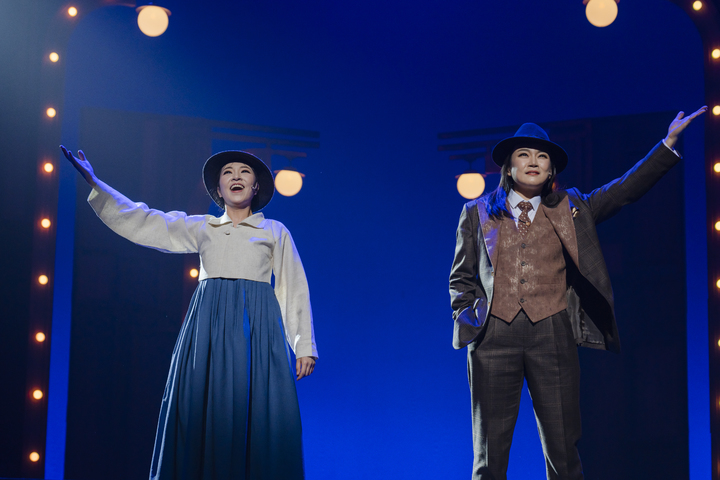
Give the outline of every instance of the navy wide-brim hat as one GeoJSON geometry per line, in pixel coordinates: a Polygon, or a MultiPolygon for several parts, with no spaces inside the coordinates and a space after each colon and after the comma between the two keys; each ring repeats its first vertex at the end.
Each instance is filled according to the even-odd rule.
{"type": "Polygon", "coordinates": [[[215,203],[221,208],[225,208],[224,200],[219,195],[217,189],[219,181],[220,172],[223,167],[229,163],[239,162],[247,165],[252,168],[259,186],[259,188],[251,203],[251,209],[253,213],[258,212],[268,204],[272,198],[275,190],[273,176],[267,165],[259,158],[247,152],[241,151],[224,151],[215,154],[208,158],[203,167],[203,179],[206,190],[215,203]]]}
{"type": "Polygon", "coordinates": [[[566,168],[568,161],[568,156],[564,149],[555,143],[549,140],[547,133],[540,127],[533,123],[524,123],[517,131],[513,137],[506,138],[494,146],[492,153],[493,162],[502,167],[506,158],[519,148],[532,148],[543,151],[549,154],[551,162],[555,167],[558,174],[566,168]]]}

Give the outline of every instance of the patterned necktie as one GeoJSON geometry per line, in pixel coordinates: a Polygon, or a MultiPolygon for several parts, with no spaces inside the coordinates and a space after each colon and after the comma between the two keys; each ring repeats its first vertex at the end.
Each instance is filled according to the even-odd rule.
{"type": "Polygon", "coordinates": [[[528,231],[528,229],[531,223],[528,212],[533,209],[532,203],[525,201],[521,201],[517,206],[522,212],[518,219],[518,229],[522,236],[525,237],[528,231]]]}

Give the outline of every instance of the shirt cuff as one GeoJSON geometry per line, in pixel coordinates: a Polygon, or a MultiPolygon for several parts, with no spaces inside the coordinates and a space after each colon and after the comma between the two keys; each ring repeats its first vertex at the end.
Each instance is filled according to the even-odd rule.
{"type": "Polygon", "coordinates": [[[672,151],[676,156],[681,157],[679,153],[673,148],[668,146],[665,141],[665,139],[662,140],[663,145],[672,151]]]}

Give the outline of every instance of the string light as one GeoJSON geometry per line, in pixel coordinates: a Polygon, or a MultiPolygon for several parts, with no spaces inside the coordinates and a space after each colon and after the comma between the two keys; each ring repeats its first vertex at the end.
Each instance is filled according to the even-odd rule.
{"type": "Polygon", "coordinates": [[[44,342],[46,339],[46,335],[42,332],[37,332],[35,336],[36,341],[40,343],[44,342]]]}
{"type": "Polygon", "coordinates": [[[719,173],[720,173],[720,162],[718,162],[714,164],[713,168],[714,172],[719,173]]]}
{"type": "Polygon", "coordinates": [[[720,49],[718,48],[712,50],[711,55],[713,59],[719,59],[720,57],[720,49]]]}
{"type": "Polygon", "coordinates": [[[49,219],[45,218],[43,218],[40,223],[40,224],[43,228],[47,229],[51,226],[51,222],[49,219]]]}
{"type": "Polygon", "coordinates": [[[717,221],[714,226],[716,230],[720,231],[720,221],[717,221]]]}
{"type": "Polygon", "coordinates": [[[59,55],[55,52],[53,52],[49,54],[49,58],[51,62],[56,63],[54,62],[58,62],[59,58],[59,55]]]}
{"type": "Polygon", "coordinates": [[[55,109],[51,107],[46,110],[46,115],[51,118],[55,117],[57,113],[55,109]]]}
{"type": "Polygon", "coordinates": [[[717,116],[720,115],[720,105],[713,106],[712,113],[717,116]]]}
{"type": "MultiPolygon", "coordinates": [[[[50,173],[54,170],[54,166],[52,163],[48,162],[47,162],[43,165],[43,169],[46,173],[50,173]]],[[[719,163],[718,165],[720,165],[719,163]]],[[[718,171],[720,171],[719,169],[718,171]]]]}
{"type": "Polygon", "coordinates": [[[702,2],[698,0],[699,1],[695,1],[692,6],[695,11],[699,11],[703,6],[703,4],[702,2]]]}
{"type": "Polygon", "coordinates": [[[30,461],[35,462],[39,461],[40,457],[40,455],[36,452],[31,452],[29,456],[30,461]]]}
{"type": "Polygon", "coordinates": [[[189,273],[192,278],[197,278],[199,275],[199,271],[196,269],[194,268],[190,270],[189,273]]]}
{"type": "MultiPolygon", "coordinates": [[[[46,285],[49,281],[48,277],[45,275],[40,275],[38,278],[38,282],[42,285],[46,285]]],[[[720,284],[720,281],[719,282],[720,284]]]]}
{"type": "Polygon", "coordinates": [[[32,392],[33,399],[39,400],[43,398],[43,393],[41,390],[37,389],[32,392]]]}
{"type": "Polygon", "coordinates": [[[67,12],[71,17],[75,17],[78,13],[78,9],[72,6],[68,8],[67,12]]]}

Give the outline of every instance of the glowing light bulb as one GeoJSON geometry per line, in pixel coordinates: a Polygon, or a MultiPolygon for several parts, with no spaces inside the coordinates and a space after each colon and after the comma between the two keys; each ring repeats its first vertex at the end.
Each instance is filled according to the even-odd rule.
{"type": "Polygon", "coordinates": [[[43,398],[43,393],[41,390],[37,389],[32,392],[33,399],[39,400],[43,398]]]}
{"type": "Polygon", "coordinates": [[[51,226],[51,222],[49,219],[45,218],[43,218],[40,223],[43,228],[47,229],[51,226]]]}
{"type": "Polygon", "coordinates": [[[196,269],[194,268],[189,271],[189,275],[193,278],[197,278],[199,275],[199,271],[196,269]]]}
{"type": "Polygon", "coordinates": [[[31,452],[29,456],[29,458],[31,462],[35,462],[39,461],[40,457],[40,455],[36,452],[31,452]]]}
{"type": "Polygon", "coordinates": [[[720,57],[720,49],[718,48],[712,50],[711,55],[713,59],[719,59],[720,57]]]}
{"type": "Polygon", "coordinates": [[[720,115],[720,105],[713,106],[712,113],[717,116],[720,115]]]}
{"type": "Polygon", "coordinates": [[[57,113],[55,109],[51,107],[46,110],[46,112],[47,116],[51,118],[55,117],[57,113]]]}
{"type": "Polygon", "coordinates": [[[54,169],[53,163],[47,162],[43,165],[43,170],[47,173],[51,173],[54,169]]]}
{"type": "Polygon", "coordinates": [[[170,11],[161,7],[153,5],[146,5],[137,8],[138,14],[137,22],[140,29],[144,34],[150,37],[157,37],[165,32],[169,24],[169,17],[170,11]]]}
{"type": "Polygon", "coordinates": [[[45,275],[40,275],[38,278],[38,282],[42,285],[46,285],[49,281],[48,277],[45,275]]]}
{"type": "Polygon", "coordinates": [[[479,197],[483,193],[485,186],[485,182],[483,177],[480,173],[474,172],[466,172],[459,176],[457,182],[457,189],[461,196],[467,199],[474,199],[479,197]]]}
{"type": "Polygon", "coordinates": [[[699,11],[703,6],[703,4],[700,0],[693,2],[692,6],[695,11],[699,11]]]}
{"type": "Polygon", "coordinates": [[[75,17],[78,13],[78,12],[77,8],[71,6],[71,7],[68,8],[67,12],[71,17],[75,17]]]}
{"type": "Polygon", "coordinates": [[[38,332],[35,336],[36,341],[41,343],[45,341],[46,339],[46,337],[44,333],[42,332],[38,332]]]}
{"type": "Polygon", "coordinates": [[[714,228],[719,231],[720,231],[720,221],[719,221],[715,223],[714,228]]]}
{"type": "Polygon", "coordinates": [[[53,52],[49,54],[49,58],[51,62],[56,63],[54,62],[58,62],[59,58],[59,55],[55,52],[53,52]]]}
{"type": "Polygon", "coordinates": [[[281,170],[277,172],[275,179],[275,186],[278,192],[279,193],[284,196],[294,196],[301,190],[303,182],[302,176],[299,172],[292,170],[281,170]]]}
{"type": "Polygon", "coordinates": [[[618,7],[615,0],[590,0],[586,6],[586,17],[591,24],[597,27],[605,27],[611,24],[616,19],[618,12],[618,7]]]}
{"type": "Polygon", "coordinates": [[[719,173],[720,173],[720,162],[716,163],[715,163],[713,167],[714,172],[719,173]]]}
{"type": "Polygon", "coordinates": [[[720,280],[717,280],[716,284],[717,288],[719,288],[720,290],[720,280]]]}

